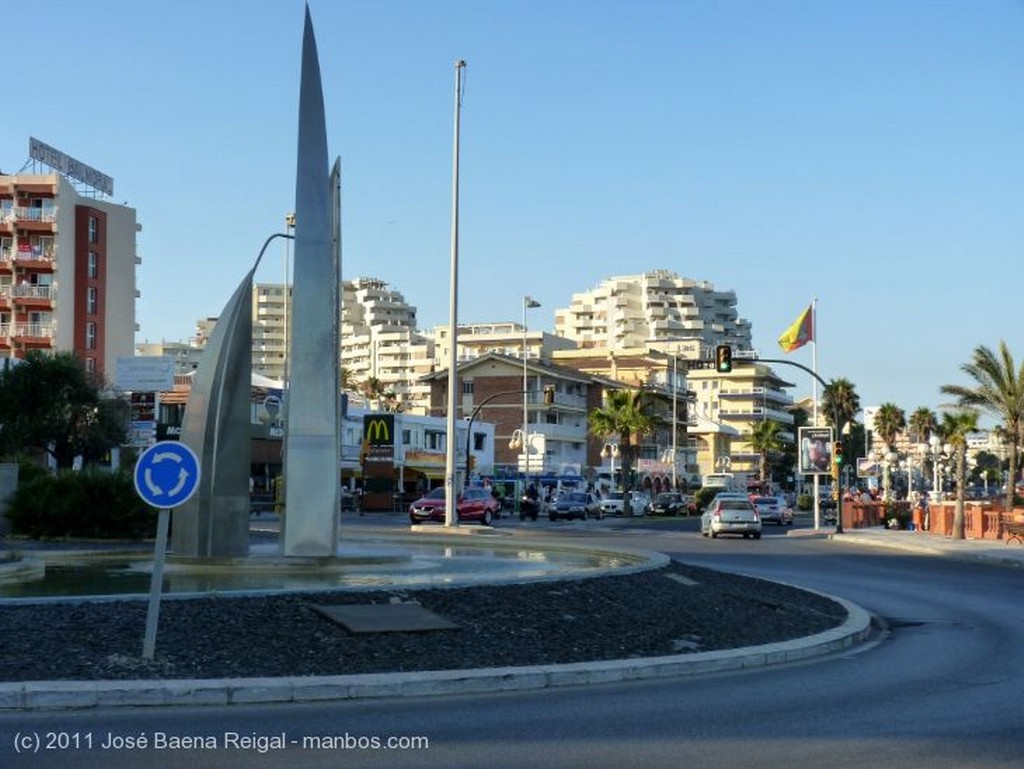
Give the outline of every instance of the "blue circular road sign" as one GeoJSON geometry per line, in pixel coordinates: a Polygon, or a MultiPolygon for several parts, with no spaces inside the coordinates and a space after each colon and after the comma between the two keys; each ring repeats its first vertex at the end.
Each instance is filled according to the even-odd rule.
{"type": "Polygon", "coordinates": [[[164,441],[157,443],[146,450],[138,459],[134,474],[134,484],[137,492],[144,502],[156,508],[171,508],[182,504],[192,497],[196,490],[200,479],[200,470],[198,457],[187,445],[176,441],[164,441]]]}

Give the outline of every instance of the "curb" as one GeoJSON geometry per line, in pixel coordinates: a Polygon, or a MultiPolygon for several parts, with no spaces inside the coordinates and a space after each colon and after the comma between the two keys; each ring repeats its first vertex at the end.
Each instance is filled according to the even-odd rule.
{"type": "Polygon", "coordinates": [[[848,619],[840,626],[805,638],[758,646],[681,655],[555,665],[317,677],[248,678],[215,680],[73,681],[0,683],[0,712],[116,707],[225,705],[325,701],[520,691],[718,673],[800,662],[847,649],[865,640],[871,634],[871,617],[864,609],[843,599],[827,595],[846,609],[848,619]]]}

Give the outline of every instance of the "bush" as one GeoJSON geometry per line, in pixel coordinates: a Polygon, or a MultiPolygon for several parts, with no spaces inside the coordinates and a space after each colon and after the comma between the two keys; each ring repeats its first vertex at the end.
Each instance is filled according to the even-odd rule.
{"type": "Polygon", "coordinates": [[[7,516],[11,524],[12,534],[34,538],[68,538],[137,539],[154,536],[156,525],[156,511],[143,503],[136,493],[131,475],[124,471],[111,472],[86,470],[82,472],[64,471],[55,476],[39,475],[20,483],[9,501],[7,516]]]}
{"type": "Polygon", "coordinates": [[[702,487],[694,494],[694,504],[697,512],[703,511],[711,501],[722,489],[716,488],[702,487]]]}
{"type": "Polygon", "coordinates": [[[796,502],[797,509],[803,511],[808,511],[812,509],[813,505],[813,500],[811,495],[805,493],[798,496],[796,502]]]}

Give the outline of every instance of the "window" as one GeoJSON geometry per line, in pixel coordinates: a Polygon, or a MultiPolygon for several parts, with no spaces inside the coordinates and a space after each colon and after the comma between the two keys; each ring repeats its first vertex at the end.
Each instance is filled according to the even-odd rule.
{"type": "Polygon", "coordinates": [[[89,216],[88,221],[88,243],[95,244],[99,243],[99,218],[94,216],[89,216]]]}
{"type": "Polygon", "coordinates": [[[99,257],[97,253],[93,252],[89,252],[88,258],[87,277],[91,279],[99,279],[99,257]]]}
{"type": "Polygon", "coordinates": [[[479,452],[484,451],[485,448],[487,433],[474,433],[473,438],[473,450],[479,452]]]}
{"type": "Polygon", "coordinates": [[[98,311],[98,289],[95,287],[87,287],[86,308],[87,315],[96,315],[98,311]]]}
{"type": "Polygon", "coordinates": [[[473,394],[474,390],[474,384],[473,380],[462,380],[462,392],[464,395],[469,394],[473,394]]]}
{"type": "Polygon", "coordinates": [[[97,349],[97,323],[91,322],[86,324],[86,349],[93,350],[97,349]]]}
{"type": "Polygon", "coordinates": [[[96,362],[95,358],[91,357],[85,357],[85,369],[87,373],[92,374],[96,372],[96,362]]]}

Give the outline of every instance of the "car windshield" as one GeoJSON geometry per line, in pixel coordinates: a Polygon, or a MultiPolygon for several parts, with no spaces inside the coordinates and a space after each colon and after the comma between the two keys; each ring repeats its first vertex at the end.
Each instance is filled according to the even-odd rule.
{"type": "Polygon", "coordinates": [[[559,501],[563,501],[569,503],[582,503],[586,502],[586,494],[578,492],[572,492],[574,493],[565,494],[560,497],[559,501]]]}
{"type": "Polygon", "coordinates": [[[624,492],[610,492],[607,498],[613,500],[624,500],[624,492]]]}
{"type": "Polygon", "coordinates": [[[658,494],[657,501],[663,503],[667,503],[677,501],[680,495],[669,493],[658,494]]]}
{"type": "Polygon", "coordinates": [[[754,504],[769,505],[774,505],[778,504],[778,499],[771,497],[758,497],[754,499],[754,504]]]}
{"type": "Polygon", "coordinates": [[[423,497],[426,499],[445,499],[446,491],[444,487],[439,487],[432,490],[423,497]]]}

